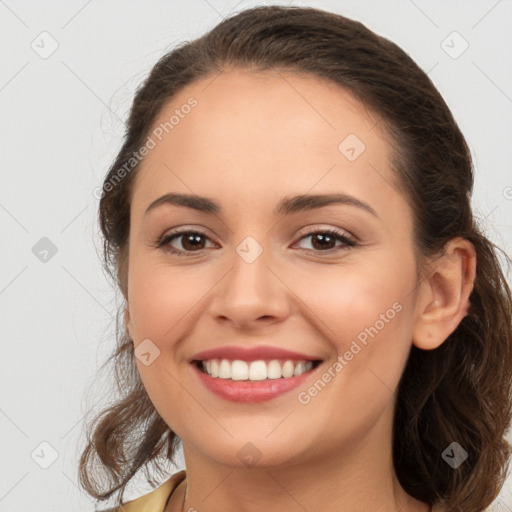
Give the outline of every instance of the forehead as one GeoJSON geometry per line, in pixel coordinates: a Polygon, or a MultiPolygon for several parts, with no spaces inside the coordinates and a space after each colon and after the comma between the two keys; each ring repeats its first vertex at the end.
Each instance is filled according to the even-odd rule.
{"type": "Polygon", "coordinates": [[[275,71],[259,72],[240,70],[229,70],[197,81],[184,88],[161,109],[150,131],[156,144],[145,158],[138,172],[133,199],[133,207],[138,208],[160,194],[175,190],[209,196],[214,188],[219,194],[235,190],[240,201],[259,201],[272,190],[279,196],[295,193],[304,194],[314,187],[317,193],[334,189],[356,195],[391,194],[390,185],[394,180],[389,167],[391,149],[381,130],[382,126],[379,117],[343,89],[332,82],[316,77],[275,71]]]}

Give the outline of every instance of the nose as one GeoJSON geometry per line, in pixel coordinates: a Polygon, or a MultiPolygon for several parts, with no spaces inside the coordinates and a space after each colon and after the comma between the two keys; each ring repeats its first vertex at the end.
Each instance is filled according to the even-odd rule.
{"type": "Polygon", "coordinates": [[[234,329],[252,331],[274,324],[282,322],[289,314],[291,293],[279,271],[268,258],[265,249],[254,261],[246,260],[237,253],[233,257],[233,263],[231,268],[217,286],[214,297],[210,304],[211,313],[216,322],[231,324],[234,329]]]}

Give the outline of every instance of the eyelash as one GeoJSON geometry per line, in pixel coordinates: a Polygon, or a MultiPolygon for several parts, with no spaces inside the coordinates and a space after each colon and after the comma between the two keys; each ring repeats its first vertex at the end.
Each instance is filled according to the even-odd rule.
{"type": "MultiPolygon", "coordinates": [[[[346,247],[329,249],[324,251],[311,249],[303,249],[312,251],[321,254],[331,254],[340,250],[349,250],[359,244],[353,239],[348,237],[340,231],[330,228],[327,229],[317,230],[302,234],[298,241],[316,234],[327,234],[333,236],[337,241],[341,241],[346,247]]],[[[208,236],[200,231],[188,230],[182,230],[173,232],[161,237],[161,238],[151,245],[157,248],[160,248],[167,245],[173,240],[181,237],[181,236],[193,234],[209,238],[208,236]]],[[[178,256],[186,255],[190,253],[193,255],[202,254],[206,249],[198,250],[200,251],[182,251],[169,246],[164,248],[164,250],[171,254],[178,256]]]]}

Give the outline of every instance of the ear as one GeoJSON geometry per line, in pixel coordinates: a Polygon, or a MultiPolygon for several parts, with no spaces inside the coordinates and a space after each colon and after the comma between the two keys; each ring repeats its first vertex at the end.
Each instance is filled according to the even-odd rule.
{"type": "Polygon", "coordinates": [[[441,345],[456,328],[466,315],[470,305],[469,297],[473,289],[476,273],[476,255],[474,247],[471,241],[458,237],[449,241],[445,246],[445,251],[442,256],[435,259],[428,274],[420,284],[417,304],[415,324],[413,331],[413,344],[421,349],[428,350],[434,349],[441,345]]]}

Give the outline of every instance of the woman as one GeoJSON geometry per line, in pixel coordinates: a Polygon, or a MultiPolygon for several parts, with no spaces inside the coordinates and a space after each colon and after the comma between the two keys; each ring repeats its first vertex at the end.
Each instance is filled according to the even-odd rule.
{"type": "Polygon", "coordinates": [[[493,244],[480,233],[471,213],[472,167],[469,149],[446,104],[425,73],[400,48],[355,21],[318,9],[270,6],[248,9],[224,21],[199,39],[182,45],[161,58],[135,96],[123,145],[103,184],[99,209],[106,263],[124,296],[123,324],[114,358],[121,398],[94,421],[80,464],[82,486],[98,500],[117,495],[119,510],[152,512],[255,510],[390,511],[482,511],[495,499],[504,481],[511,448],[503,438],[511,419],[512,359],[511,295],[493,244]],[[172,462],[181,443],[187,466],[151,493],[121,506],[124,487],[139,470],[172,462]]]}

